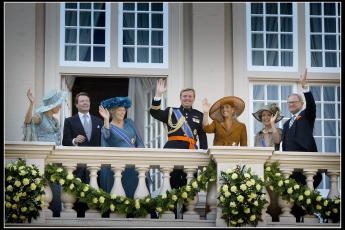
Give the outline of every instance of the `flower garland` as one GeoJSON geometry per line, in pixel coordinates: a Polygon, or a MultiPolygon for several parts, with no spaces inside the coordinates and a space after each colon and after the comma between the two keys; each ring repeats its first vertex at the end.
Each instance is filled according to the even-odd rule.
{"type": "Polygon", "coordinates": [[[32,218],[36,219],[39,214],[39,210],[43,210],[42,209],[44,202],[43,198],[45,181],[42,178],[42,174],[35,165],[27,166],[25,160],[19,159],[14,163],[10,163],[6,166],[5,171],[5,189],[6,187],[5,196],[5,221],[9,223],[24,223],[27,221],[31,224],[32,218]]]}
{"type": "Polygon", "coordinates": [[[331,219],[335,222],[338,222],[340,218],[340,198],[338,197],[333,200],[329,198],[323,198],[317,190],[311,191],[306,185],[302,185],[298,183],[292,178],[287,179],[283,177],[279,169],[279,163],[274,161],[271,165],[267,164],[265,166],[265,180],[269,189],[276,192],[285,200],[292,202],[301,207],[307,212],[307,214],[313,215],[315,213],[319,213],[323,219],[331,219]]]}
{"type": "Polygon", "coordinates": [[[252,173],[251,168],[245,170],[245,166],[241,167],[238,165],[233,169],[229,169],[224,172],[222,170],[220,180],[223,184],[217,189],[219,202],[218,206],[222,207],[222,217],[226,222],[228,226],[240,226],[246,224],[250,224],[256,226],[261,218],[261,214],[265,204],[268,202],[265,198],[265,193],[261,192],[264,186],[264,179],[257,176],[252,173]]]}

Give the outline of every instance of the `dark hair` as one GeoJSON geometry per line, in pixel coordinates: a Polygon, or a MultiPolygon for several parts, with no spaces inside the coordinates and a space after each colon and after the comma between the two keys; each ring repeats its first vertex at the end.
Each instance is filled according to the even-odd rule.
{"type": "Polygon", "coordinates": [[[78,100],[80,96],[87,96],[90,100],[90,95],[89,97],[88,93],[84,92],[82,92],[78,93],[75,97],[75,104],[78,104],[78,100]]]}

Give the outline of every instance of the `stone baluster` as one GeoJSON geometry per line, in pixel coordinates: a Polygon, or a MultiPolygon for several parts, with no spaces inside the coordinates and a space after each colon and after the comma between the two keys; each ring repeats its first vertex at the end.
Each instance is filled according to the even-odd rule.
{"type": "MultiPolygon", "coordinates": [[[[315,169],[304,169],[304,174],[306,177],[306,183],[310,191],[313,192],[314,190],[313,182],[313,178],[317,172],[317,170],[315,169]]],[[[306,223],[319,223],[319,221],[317,217],[313,215],[309,214],[306,214],[303,218],[303,222],[306,223]]],[[[304,196],[305,198],[305,195],[304,196]]]]}
{"type": "MultiPolygon", "coordinates": [[[[76,199],[73,194],[68,193],[63,190],[63,187],[61,187],[61,200],[63,203],[63,208],[60,215],[61,218],[75,218],[77,217],[77,213],[73,208],[74,203],[76,200],[76,199]]],[[[64,165],[68,173],[73,175],[73,172],[76,168],[76,164],[67,164],[69,165],[64,165]]],[[[67,183],[67,181],[64,182],[67,183]]]]}
{"type": "MultiPolygon", "coordinates": [[[[95,189],[99,189],[99,187],[97,181],[97,177],[98,177],[97,173],[100,169],[101,168],[100,165],[98,165],[92,164],[94,165],[87,166],[87,167],[90,172],[90,181],[89,183],[90,187],[94,188],[95,189]]],[[[97,209],[89,208],[85,213],[85,218],[101,218],[101,214],[100,211],[96,210],[97,209]]]]}
{"type": "Polygon", "coordinates": [[[330,178],[330,191],[328,195],[328,198],[334,199],[338,196],[340,196],[339,190],[337,184],[337,178],[339,175],[340,174],[339,171],[330,171],[330,169],[327,173],[327,174],[330,178]]]}
{"type": "Polygon", "coordinates": [[[43,195],[44,199],[43,212],[45,217],[52,217],[53,214],[51,210],[48,208],[50,203],[51,202],[53,198],[53,194],[51,189],[48,183],[45,187],[44,185],[44,190],[45,194],[43,195]]]}
{"type": "MultiPolygon", "coordinates": [[[[113,165],[112,170],[114,173],[114,183],[111,191],[110,194],[113,195],[126,197],[126,196],[122,183],[121,179],[122,177],[122,173],[125,167],[123,166],[114,166],[113,165]]],[[[126,218],[126,214],[112,213],[110,214],[110,218],[126,218]]]]}
{"type": "MultiPolygon", "coordinates": [[[[173,169],[173,167],[163,167],[165,168],[161,168],[161,170],[163,173],[163,183],[159,192],[160,196],[161,195],[165,193],[167,192],[165,191],[169,191],[171,190],[170,179],[170,174],[173,169]]],[[[161,216],[162,219],[175,219],[175,215],[172,211],[168,210],[166,211],[164,211],[161,216]]]]}
{"type": "Polygon", "coordinates": [[[217,216],[217,183],[215,182],[209,182],[208,184],[206,200],[206,204],[209,206],[210,212],[207,213],[206,218],[208,220],[215,220],[217,216]]]}
{"type": "Polygon", "coordinates": [[[264,205],[262,212],[262,217],[261,215],[262,221],[259,221],[258,225],[259,227],[263,226],[261,227],[267,226],[268,223],[271,219],[272,221],[272,218],[268,212],[267,214],[267,209],[270,204],[270,197],[268,192],[265,186],[263,186],[262,190],[265,194],[265,198],[268,202],[264,205]]]}
{"type": "MultiPolygon", "coordinates": [[[[137,166],[136,169],[138,171],[138,175],[139,179],[137,187],[134,194],[134,199],[142,199],[148,196],[150,196],[150,194],[147,186],[145,180],[146,175],[145,174],[149,169],[149,167],[147,166],[137,166]]],[[[147,214],[145,218],[151,219],[150,214],[147,214]]]]}
{"type": "MultiPolygon", "coordinates": [[[[193,200],[192,200],[188,203],[187,210],[183,215],[183,219],[192,220],[196,220],[200,219],[200,215],[195,211],[195,208],[199,200],[198,193],[196,193],[196,194],[193,200]]],[[[194,173],[198,170],[195,168],[187,168],[184,170],[187,174],[187,186],[193,178],[194,177],[194,173]]]]}
{"type": "MultiPolygon", "coordinates": [[[[279,217],[280,222],[285,223],[294,223],[296,222],[296,218],[290,213],[294,202],[283,200],[281,196],[278,199],[278,204],[282,210],[282,213],[279,217]]],[[[292,172],[292,170],[286,169],[282,170],[281,169],[283,176],[286,178],[284,179],[288,179],[292,172]]]]}

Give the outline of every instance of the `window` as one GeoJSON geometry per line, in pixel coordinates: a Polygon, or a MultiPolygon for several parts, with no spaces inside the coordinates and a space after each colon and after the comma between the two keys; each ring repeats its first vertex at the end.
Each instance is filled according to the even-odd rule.
{"type": "Polygon", "coordinates": [[[118,35],[118,63],[120,67],[143,68],[168,68],[168,7],[167,3],[119,3],[119,22],[118,26],[119,30],[118,35]]]}
{"type": "Polygon", "coordinates": [[[296,3],[246,3],[247,35],[247,58],[248,70],[261,71],[292,71],[296,72],[298,67],[298,56],[297,52],[298,48],[297,39],[297,14],[296,3]]]}
{"type": "Polygon", "coordinates": [[[110,3],[61,3],[60,12],[60,65],[67,66],[105,67],[109,67],[110,63],[109,47],[110,43],[110,3]]]}
{"type": "Polygon", "coordinates": [[[320,72],[340,72],[341,58],[341,49],[340,45],[341,41],[340,25],[341,21],[340,12],[340,3],[328,3],[306,3],[306,9],[305,13],[306,23],[306,48],[307,66],[311,71],[320,72]]]}
{"type": "MultiPolygon", "coordinates": [[[[285,117],[278,123],[277,127],[282,128],[284,123],[291,117],[289,110],[288,112],[287,98],[291,93],[296,92],[296,88],[294,84],[272,84],[256,83],[251,85],[250,96],[250,114],[255,112],[264,105],[272,103],[276,103],[281,111],[281,115],[285,117]]],[[[254,142],[256,133],[260,131],[263,127],[262,123],[258,121],[251,115],[250,118],[250,130],[251,130],[249,135],[250,139],[250,145],[254,147],[254,142]]]]}
{"type": "Polygon", "coordinates": [[[311,85],[310,89],[314,97],[316,104],[316,119],[314,129],[314,136],[317,146],[319,152],[340,152],[341,148],[341,127],[340,121],[341,113],[340,86],[332,85],[311,85]]]}

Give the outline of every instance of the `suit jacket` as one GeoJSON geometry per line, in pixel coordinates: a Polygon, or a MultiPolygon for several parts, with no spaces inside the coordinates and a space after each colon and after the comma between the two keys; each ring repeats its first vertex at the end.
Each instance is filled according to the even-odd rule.
{"type": "Polygon", "coordinates": [[[317,148],[315,140],[313,136],[313,132],[316,115],[316,105],[313,96],[311,92],[305,92],[306,108],[298,115],[301,117],[295,119],[293,125],[289,129],[289,123],[291,118],[284,123],[283,128],[282,139],[282,143],[283,151],[298,151],[313,152],[317,152],[317,148]],[[292,135],[289,135],[289,138],[287,140],[288,131],[292,132],[292,135]],[[290,143],[287,142],[290,141],[290,143]]]}
{"type": "MultiPolygon", "coordinates": [[[[86,132],[85,134],[84,128],[78,114],[77,114],[73,116],[65,119],[64,124],[63,140],[62,143],[65,146],[73,146],[72,141],[75,138],[79,135],[82,135],[86,137],[86,132]]],[[[90,140],[87,140],[77,146],[101,146],[101,129],[103,125],[103,121],[99,118],[95,116],[91,115],[90,114],[92,126],[92,131],[90,140]]]]}

